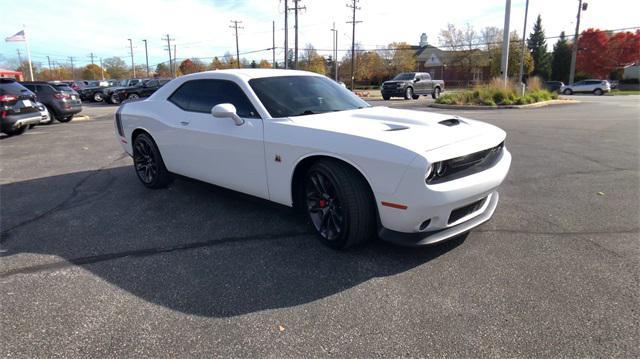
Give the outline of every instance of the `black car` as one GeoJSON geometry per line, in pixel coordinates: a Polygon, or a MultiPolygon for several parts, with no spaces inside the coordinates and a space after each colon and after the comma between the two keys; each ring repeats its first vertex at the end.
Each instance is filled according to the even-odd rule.
{"type": "Polygon", "coordinates": [[[106,88],[118,86],[120,80],[109,80],[107,81],[89,81],[89,83],[86,87],[79,90],[78,92],[81,99],[85,101],[89,100],[97,102],[102,102],[105,98],[104,92],[103,92],[106,88]]]}
{"type": "Polygon", "coordinates": [[[551,92],[559,92],[560,90],[564,85],[564,83],[560,81],[546,81],[545,84],[546,88],[551,92]]]}
{"type": "Polygon", "coordinates": [[[107,103],[119,103],[117,102],[113,102],[118,100],[118,98],[112,96],[114,92],[118,90],[137,86],[141,86],[146,79],[123,79],[125,80],[120,80],[116,86],[108,87],[103,89],[104,100],[105,99],[107,103]]]}
{"type": "Polygon", "coordinates": [[[142,83],[137,84],[139,85],[129,87],[116,89],[111,96],[110,101],[117,104],[125,100],[132,100],[149,96],[165,84],[171,80],[169,79],[154,79],[150,80],[147,80],[142,83]]]}
{"type": "Polygon", "coordinates": [[[54,118],[61,122],[70,122],[74,115],[82,111],[82,103],[77,92],[76,92],[67,85],[62,83],[34,82],[23,82],[22,85],[34,92],[39,102],[45,105],[54,118]]]}
{"type": "Polygon", "coordinates": [[[36,108],[35,95],[13,79],[4,78],[0,78],[0,130],[7,135],[17,135],[23,133],[28,126],[39,124],[42,119],[40,111],[36,108]]]}

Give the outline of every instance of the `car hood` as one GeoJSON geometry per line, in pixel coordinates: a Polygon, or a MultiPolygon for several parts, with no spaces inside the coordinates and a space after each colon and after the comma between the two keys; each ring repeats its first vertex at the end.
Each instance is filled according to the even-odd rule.
{"type": "Polygon", "coordinates": [[[372,107],[363,109],[292,117],[289,119],[296,125],[324,131],[351,135],[384,142],[411,150],[417,153],[422,153],[477,137],[490,136],[496,144],[503,140],[507,136],[504,131],[492,125],[485,123],[456,116],[430,112],[396,109],[385,107],[372,107]]]}
{"type": "Polygon", "coordinates": [[[384,81],[383,84],[396,84],[398,83],[402,84],[413,83],[413,81],[409,80],[390,80],[388,81],[384,81]]]}

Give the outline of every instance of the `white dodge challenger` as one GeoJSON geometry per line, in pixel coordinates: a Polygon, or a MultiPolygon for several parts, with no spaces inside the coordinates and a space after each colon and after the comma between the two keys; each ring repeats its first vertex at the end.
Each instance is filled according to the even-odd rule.
{"type": "Polygon", "coordinates": [[[371,106],[340,85],[324,76],[302,71],[254,69],[205,71],[174,79],[145,100],[125,103],[116,112],[115,124],[117,135],[125,151],[132,156],[135,170],[140,181],[149,188],[163,188],[171,182],[172,174],[182,175],[300,209],[305,212],[323,243],[335,248],[349,247],[375,237],[405,245],[427,245],[457,236],[489,220],[495,211],[499,197],[497,189],[508,173],[512,157],[504,146],[506,134],[503,130],[488,124],[456,116],[371,106]]]}

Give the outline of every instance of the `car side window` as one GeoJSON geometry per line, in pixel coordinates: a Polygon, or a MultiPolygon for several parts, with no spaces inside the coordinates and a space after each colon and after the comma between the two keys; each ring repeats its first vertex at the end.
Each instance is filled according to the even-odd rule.
{"type": "Polygon", "coordinates": [[[248,118],[259,118],[258,113],[240,87],[232,81],[207,79],[189,81],[180,86],[168,99],[177,106],[186,111],[206,113],[210,113],[211,109],[216,105],[224,103],[230,103],[235,106],[238,116],[248,118]]]}
{"type": "Polygon", "coordinates": [[[148,87],[154,87],[159,85],[157,84],[159,84],[157,80],[150,80],[152,81],[148,81],[145,85],[148,87]]]}
{"type": "Polygon", "coordinates": [[[424,74],[423,75],[423,79],[425,80],[429,80],[431,79],[430,74],[426,73],[424,74]]]}
{"type": "Polygon", "coordinates": [[[30,84],[24,84],[23,86],[29,90],[35,93],[37,93],[37,90],[35,86],[30,84]]]}

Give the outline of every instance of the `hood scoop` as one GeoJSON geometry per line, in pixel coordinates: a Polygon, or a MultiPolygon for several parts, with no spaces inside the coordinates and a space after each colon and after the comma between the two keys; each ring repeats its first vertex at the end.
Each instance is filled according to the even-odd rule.
{"type": "Polygon", "coordinates": [[[384,125],[388,127],[385,131],[397,131],[409,129],[409,127],[404,125],[389,123],[384,123],[384,125]]]}
{"type": "Polygon", "coordinates": [[[464,122],[456,118],[451,118],[453,119],[449,119],[437,122],[439,123],[439,124],[450,127],[456,126],[464,122]]]}

